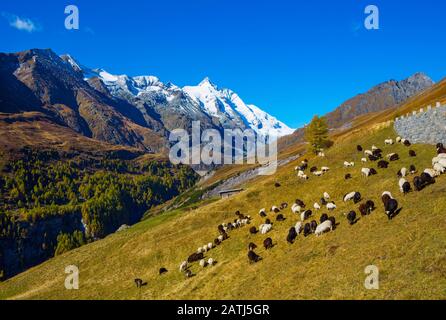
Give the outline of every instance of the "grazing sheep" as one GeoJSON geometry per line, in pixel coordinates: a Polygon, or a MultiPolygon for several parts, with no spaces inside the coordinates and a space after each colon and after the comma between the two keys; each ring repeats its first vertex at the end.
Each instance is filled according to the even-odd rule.
{"type": "Polygon", "coordinates": [[[310,168],[310,173],[314,173],[314,172],[318,171],[318,168],[314,166],[315,167],[310,168]]]}
{"type": "Polygon", "coordinates": [[[446,168],[442,165],[440,163],[436,163],[433,168],[435,172],[436,171],[440,173],[443,174],[446,172],[446,168]]]}
{"type": "Polygon", "coordinates": [[[343,202],[351,201],[349,200],[354,200],[355,205],[356,204],[361,201],[361,194],[358,192],[352,192],[350,193],[345,195],[343,200],[345,201],[343,202]]]}
{"type": "Polygon", "coordinates": [[[203,248],[204,247],[201,247],[197,249],[197,252],[198,254],[203,253],[205,252],[203,248]]]}
{"type": "Polygon", "coordinates": [[[311,228],[310,223],[306,223],[304,227],[303,234],[304,232],[304,237],[306,237],[311,234],[311,228]]]}
{"type": "Polygon", "coordinates": [[[200,260],[199,264],[202,268],[206,267],[206,263],[205,259],[201,259],[203,260],[200,260]]]}
{"type": "Polygon", "coordinates": [[[424,173],[428,174],[431,178],[434,178],[440,176],[440,173],[437,171],[433,169],[426,169],[425,168],[424,173]]]}
{"type": "Polygon", "coordinates": [[[395,161],[399,160],[399,155],[395,153],[392,153],[387,155],[387,159],[392,162],[395,161]]]}
{"type": "Polygon", "coordinates": [[[347,168],[354,167],[355,163],[354,165],[354,162],[350,162],[344,161],[344,167],[347,168]]]}
{"type": "Polygon", "coordinates": [[[318,203],[314,203],[314,206],[313,206],[315,210],[320,210],[321,208],[321,207],[318,203]]]}
{"type": "Polygon", "coordinates": [[[337,207],[335,203],[333,202],[331,202],[326,205],[327,210],[332,211],[336,209],[337,207]]]}
{"type": "Polygon", "coordinates": [[[362,152],[363,151],[363,147],[359,145],[357,145],[357,150],[358,152],[362,152]]]}
{"type": "Polygon", "coordinates": [[[347,214],[346,215],[347,219],[350,225],[354,225],[357,221],[357,216],[355,211],[351,211],[347,214]]]}
{"type": "Polygon", "coordinates": [[[322,234],[333,230],[333,226],[331,221],[327,219],[327,220],[322,223],[316,227],[315,234],[317,236],[323,235],[322,234]]]}
{"type": "Polygon", "coordinates": [[[409,150],[409,156],[412,157],[416,157],[417,155],[415,151],[413,150],[409,150]]]}
{"type": "Polygon", "coordinates": [[[161,267],[159,270],[159,275],[162,275],[168,272],[168,271],[165,267],[161,267]]]}
{"type": "Polygon", "coordinates": [[[270,212],[279,213],[280,211],[280,209],[276,206],[272,206],[270,210],[270,212]]]}
{"type": "Polygon", "coordinates": [[[391,220],[394,218],[394,217],[398,209],[398,204],[397,200],[393,199],[386,199],[386,201],[384,204],[385,209],[385,213],[390,221],[391,220]]]}
{"type": "Polygon", "coordinates": [[[187,267],[188,267],[188,263],[187,261],[183,261],[180,265],[179,267],[179,271],[182,272],[186,271],[187,267]]]}
{"type": "Polygon", "coordinates": [[[445,149],[442,143],[438,143],[436,146],[437,154],[446,154],[446,147],[445,149]]]}
{"type": "Polygon", "coordinates": [[[213,258],[209,258],[207,262],[208,265],[210,266],[214,266],[215,264],[215,260],[213,258]]]}
{"type": "Polygon", "coordinates": [[[250,228],[250,234],[257,234],[258,231],[256,227],[254,226],[250,228]]]}
{"type": "Polygon", "coordinates": [[[250,250],[248,253],[248,258],[250,263],[256,263],[262,259],[261,257],[257,255],[254,251],[250,250]]]}
{"type": "Polygon", "coordinates": [[[380,159],[379,157],[374,155],[370,155],[369,157],[368,155],[369,160],[373,162],[374,162],[380,159]]]}
{"type": "Polygon", "coordinates": [[[147,285],[147,283],[145,282],[143,282],[143,280],[138,278],[134,280],[135,284],[137,288],[142,288],[142,287],[147,285]]]}
{"type": "Polygon", "coordinates": [[[263,218],[265,218],[267,216],[266,211],[266,209],[264,208],[259,211],[259,215],[263,218]]]}
{"type": "Polygon", "coordinates": [[[281,187],[281,184],[277,182],[275,184],[276,189],[277,188],[281,187]]]}
{"type": "Polygon", "coordinates": [[[302,208],[305,208],[306,207],[305,203],[301,200],[300,199],[296,199],[295,201],[295,205],[296,204],[302,208]]]}
{"type": "Polygon", "coordinates": [[[209,249],[207,250],[212,250],[214,248],[213,243],[208,243],[207,248],[209,249]]]}
{"type": "Polygon", "coordinates": [[[284,214],[280,214],[276,217],[276,221],[281,222],[286,220],[284,216],[282,215],[284,214]]]}
{"type": "Polygon", "coordinates": [[[265,224],[271,224],[272,225],[271,221],[269,220],[271,219],[266,219],[265,222],[265,224]]]}
{"type": "Polygon", "coordinates": [[[372,174],[370,174],[370,169],[368,168],[362,168],[361,173],[364,177],[368,177],[372,174]]]}
{"type": "Polygon", "coordinates": [[[313,222],[312,220],[310,224],[311,232],[314,233],[315,233],[316,230],[318,225],[316,221],[314,219],[313,222]]]}
{"type": "Polygon", "coordinates": [[[361,161],[363,163],[367,163],[368,162],[367,158],[362,158],[361,161]]]}
{"type": "Polygon", "coordinates": [[[382,158],[382,150],[380,149],[377,149],[373,150],[373,156],[377,157],[378,158],[382,158]]]}
{"type": "Polygon", "coordinates": [[[287,208],[288,206],[288,204],[287,203],[283,203],[280,205],[280,209],[283,210],[287,208]]]}
{"type": "Polygon", "coordinates": [[[314,173],[312,174],[319,177],[323,175],[323,172],[321,171],[312,172],[314,173]]]}
{"type": "Polygon", "coordinates": [[[185,273],[184,272],[186,278],[192,278],[194,276],[191,270],[186,270],[185,273]]]}
{"type": "Polygon", "coordinates": [[[408,172],[406,168],[404,168],[400,169],[397,173],[397,176],[400,178],[406,177],[407,176],[407,172],[408,172]]]}
{"type": "Polygon", "coordinates": [[[416,173],[417,171],[415,166],[413,165],[411,165],[409,169],[410,174],[412,174],[412,175],[416,173]]]}
{"type": "Polygon", "coordinates": [[[325,157],[325,153],[323,152],[319,152],[318,155],[318,157],[325,157]]]}
{"type": "Polygon", "coordinates": [[[336,219],[335,217],[331,217],[327,219],[332,222],[331,223],[332,230],[336,229],[336,219]]]}
{"type": "Polygon", "coordinates": [[[373,201],[369,200],[365,203],[360,205],[359,210],[362,216],[365,216],[371,214],[371,212],[375,209],[375,205],[373,201]]]}
{"type": "Polygon", "coordinates": [[[257,245],[251,242],[248,246],[248,250],[251,251],[255,250],[257,247],[257,245]]]}
{"type": "Polygon", "coordinates": [[[309,180],[309,177],[305,174],[302,175],[298,177],[302,179],[305,180],[309,180]]]}
{"type": "Polygon", "coordinates": [[[330,199],[330,195],[326,192],[324,192],[323,196],[325,200],[329,200],[330,199]]]}
{"type": "Polygon", "coordinates": [[[327,200],[326,199],[322,197],[320,200],[321,204],[321,205],[325,206],[327,204],[327,200]]]}
{"type": "Polygon", "coordinates": [[[380,160],[378,163],[378,168],[385,169],[387,169],[389,165],[389,162],[388,162],[384,160],[380,160]]]}
{"type": "Polygon", "coordinates": [[[409,147],[411,146],[411,142],[409,140],[405,139],[402,140],[404,140],[403,143],[404,146],[409,147]]]}
{"type": "Polygon", "coordinates": [[[303,226],[303,223],[299,221],[300,222],[297,222],[294,228],[295,228],[297,234],[300,234],[302,230],[303,226]]]}
{"type": "Polygon", "coordinates": [[[287,242],[291,244],[293,244],[298,235],[296,231],[295,227],[291,227],[293,228],[290,228],[287,236],[287,242]]]}
{"type": "Polygon", "coordinates": [[[398,136],[396,139],[397,144],[398,143],[401,143],[402,139],[402,138],[398,136]]]}
{"type": "Polygon", "coordinates": [[[385,141],[385,145],[393,145],[394,143],[395,142],[391,139],[386,139],[385,141]]]}
{"type": "Polygon", "coordinates": [[[320,223],[323,223],[329,219],[328,215],[326,214],[322,214],[320,218],[320,223]]]}
{"type": "Polygon", "coordinates": [[[352,175],[350,174],[346,174],[345,176],[345,180],[347,180],[352,179],[352,175]]]}
{"type": "Polygon", "coordinates": [[[364,153],[366,156],[373,156],[373,152],[370,150],[365,150],[364,153]]]}
{"type": "Polygon", "coordinates": [[[291,206],[291,211],[296,214],[300,213],[302,211],[302,207],[297,204],[293,204],[292,208],[291,206]]]}
{"type": "Polygon", "coordinates": [[[268,250],[273,248],[273,240],[270,238],[268,238],[264,240],[263,244],[265,249],[268,250]]]}
{"type": "Polygon", "coordinates": [[[326,173],[331,170],[330,169],[329,167],[322,167],[321,170],[323,173],[326,173]]]}
{"type": "Polygon", "coordinates": [[[264,224],[259,227],[259,229],[261,234],[263,235],[271,231],[272,229],[272,225],[270,224],[264,224]]]}
{"type": "Polygon", "coordinates": [[[406,179],[402,178],[399,181],[399,185],[400,191],[404,194],[406,194],[410,192],[411,188],[410,184],[406,179]]]}
{"type": "Polygon", "coordinates": [[[192,253],[194,254],[190,255],[187,261],[189,263],[197,262],[198,261],[204,258],[204,254],[202,253],[192,253]]]}
{"type": "Polygon", "coordinates": [[[311,210],[307,210],[301,213],[301,221],[305,221],[306,220],[310,217],[312,216],[312,212],[311,210]]]}
{"type": "Polygon", "coordinates": [[[217,238],[215,239],[214,240],[214,244],[215,246],[219,246],[221,243],[221,241],[217,238]]]}
{"type": "Polygon", "coordinates": [[[225,241],[224,240],[224,235],[220,235],[217,239],[218,240],[221,242],[225,241]]]}

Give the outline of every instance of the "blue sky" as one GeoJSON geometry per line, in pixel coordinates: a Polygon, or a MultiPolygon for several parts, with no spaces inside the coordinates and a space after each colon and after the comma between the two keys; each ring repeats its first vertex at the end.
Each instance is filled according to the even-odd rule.
{"type": "Polygon", "coordinates": [[[308,121],[315,114],[324,114],[352,96],[365,91],[374,85],[389,79],[403,79],[418,71],[427,72],[436,82],[446,76],[446,48],[444,18],[446,2],[437,0],[387,0],[383,1],[341,0],[337,1],[259,0],[189,0],[153,1],[149,0],[105,1],[101,0],[91,1],[78,0],[66,1],[2,1],[0,5],[0,52],[14,52],[32,48],[51,48],[58,54],[69,53],[85,65],[103,68],[112,73],[135,75],[148,74],[157,76],[164,82],[172,82],[180,86],[196,84],[208,75],[218,86],[234,89],[247,103],[255,104],[293,127],[297,127],[308,121]],[[364,8],[371,3],[380,8],[380,30],[369,31],[364,28],[364,8]],[[80,31],[69,31],[64,28],[65,5],[76,4],[80,11],[80,31]]]}

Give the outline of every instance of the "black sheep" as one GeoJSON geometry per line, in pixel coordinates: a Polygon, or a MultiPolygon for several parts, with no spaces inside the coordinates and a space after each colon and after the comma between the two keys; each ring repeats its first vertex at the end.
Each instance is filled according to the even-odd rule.
{"type": "Polygon", "coordinates": [[[214,238],[214,242],[215,246],[219,246],[221,243],[220,239],[216,238],[215,240],[214,238]]]}
{"type": "Polygon", "coordinates": [[[403,185],[402,187],[403,193],[404,195],[410,192],[411,191],[411,187],[410,183],[406,181],[403,185]]]}
{"type": "Polygon", "coordinates": [[[353,199],[355,204],[359,203],[361,201],[361,197],[362,198],[360,193],[358,192],[356,192],[353,199]]]}
{"type": "Polygon", "coordinates": [[[409,152],[409,156],[412,157],[416,157],[417,155],[415,151],[414,150],[410,150],[409,152]]]}
{"type": "Polygon", "coordinates": [[[321,198],[321,204],[322,206],[326,206],[327,204],[327,200],[326,202],[325,198],[321,198]]]}
{"type": "Polygon", "coordinates": [[[389,164],[390,163],[384,160],[382,160],[378,162],[378,168],[384,169],[388,168],[389,164]]]}
{"type": "Polygon", "coordinates": [[[417,171],[415,166],[413,165],[411,165],[409,169],[410,174],[415,174],[417,171]]]}
{"type": "Polygon", "coordinates": [[[423,180],[422,181],[421,177],[415,176],[413,180],[414,188],[416,191],[420,191],[424,189],[425,186],[423,180]]]}
{"type": "Polygon", "coordinates": [[[310,223],[306,223],[304,227],[304,237],[306,237],[311,234],[311,228],[310,223]]]}
{"type": "Polygon", "coordinates": [[[388,217],[389,220],[392,220],[394,217],[398,209],[398,204],[397,200],[393,199],[389,199],[385,204],[385,212],[388,217]]]}
{"type": "Polygon", "coordinates": [[[251,251],[256,249],[257,247],[257,245],[251,242],[248,246],[248,250],[251,251]]]}
{"type": "Polygon", "coordinates": [[[438,143],[436,147],[437,151],[437,154],[441,154],[446,153],[446,147],[445,149],[442,143],[438,143]]]}
{"type": "Polygon", "coordinates": [[[321,219],[320,217],[320,222],[321,224],[328,220],[329,218],[327,214],[322,214],[321,219]]]}
{"type": "Polygon", "coordinates": [[[258,231],[256,227],[254,226],[250,228],[250,234],[257,234],[258,231]]]}
{"type": "Polygon", "coordinates": [[[374,155],[369,155],[368,157],[370,161],[373,161],[371,162],[376,161],[380,159],[376,156],[374,155]]]}
{"type": "Polygon", "coordinates": [[[266,219],[265,222],[265,224],[272,224],[270,219],[266,219]]]}
{"type": "Polygon", "coordinates": [[[347,215],[347,219],[350,225],[352,225],[356,223],[356,218],[357,216],[355,211],[350,211],[347,215]]]}
{"type": "Polygon", "coordinates": [[[411,146],[411,142],[408,140],[404,140],[404,143],[403,143],[406,147],[410,147],[411,146]]]}
{"type": "Polygon", "coordinates": [[[348,180],[352,178],[352,175],[350,174],[346,174],[345,176],[345,180],[348,180]]]}
{"type": "Polygon", "coordinates": [[[275,184],[276,189],[277,188],[281,187],[281,184],[277,182],[275,184]]]}
{"type": "Polygon", "coordinates": [[[306,207],[305,203],[301,200],[300,199],[297,199],[296,198],[295,203],[302,208],[305,208],[306,207]]]}
{"type": "Polygon", "coordinates": [[[314,219],[313,222],[312,220],[310,224],[311,232],[311,233],[315,233],[316,230],[318,225],[316,221],[314,219]]]}
{"type": "Polygon", "coordinates": [[[317,167],[312,167],[310,170],[311,173],[313,173],[317,171],[317,167]]]}
{"type": "Polygon", "coordinates": [[[263,211],[262,211],[259,213],[262,218],[268,217],[267,216],[267,214],[263,211]]]}
{"type": "Polygon", "coordinates": [[[163,267],[159,269],[159,275],[162,275],[168,272],[169,271],[165,268],[163,267]]]}
{"type": "Polygon", "coordinates": [[[377,171],[373,168],[371,168],[370,171],[370,175],[377,175],[377,171]]]}
{"type": "Polygon", "coordinates": [[[285,216],[284,218],[283,214],[279,214],[276,218],[276,221],[280,222],[285,221],[285,216]]]}
{"type": "Polygon", "coordinates": [[[264,240],[263,244],[265,249],[267,250],[272,248],[273,246],[273,240],[270,238],[268,238],[264,240]]]}
{"type": "Polygon", "coordinates": [[[377,157],[380,158],[382,158],[382,152],[384,152],[380,149],[377,149],[373,151],[372,154],[377,157]]]}
{"type": "Polygon", "coordinates": [[[261,257],[257,255],[254,251],[249,251],[248,254],[248,258],[250,263],[256,263],[262,259],[261,257]]]}
{"type": "Polygon", "coordinates": [[[135,279],[134,281],[137,288],[141,288],[141,287],[146,285],[146,283],[144,283],[142,279],[135,279]]]}
{"type": "Polygon", "coordinates": [[[332,216],[327,219],[332,222],[332,229],[335,230],[336,226],[336,218],[332,216]]]}
{"type": "Polygon", "coordinates": [[[221,234],[225,233],[225,231],[223,225],[219,225],[218,228],[219,234],[221,234]]]}
{"type": "Polygon", "coordinates": [[[187,263],[191,263],[196,262],[203,259],[204,258],[204,254],[202,253],[192,253],[194,254],[190,255],[187,261],[189,262],[187,263]]]}
{"type": "Polygon", "coordinates": [[[291,227],[289,230],[287,238],[287,242],[291,244],[293,244],[298,235],[297,234],[295,227],[291,227]]]}
{"type": "Polygon", "coordinates": [[[281,210],[283,210],[287,208],[288,206],[288,204],[286,203],[282,203],[280,207],[281,210]]]}
{"type": "Polygon", "coordinates": [[[393,154],[389,157],[389,161],[394,162],[392,161],[396,161],[400,159],[398,154],[393,154]]]}
{"type": "Polygon", "coordinates": [[[307,210],[303,212],[302,215],[304,221],[311,217],[312,215],[312,210],[307,210]]]}
{"type": "Polygon", "coordinates": [[[362,152],[363,151],[363,147],[359,145],[357,145],[357,150],[358,152],[362,152]]]}

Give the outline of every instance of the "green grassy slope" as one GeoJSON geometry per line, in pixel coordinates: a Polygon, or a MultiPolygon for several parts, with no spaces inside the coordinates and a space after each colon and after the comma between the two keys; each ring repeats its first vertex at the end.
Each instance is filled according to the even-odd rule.
{"type": "MultiPolygon", "coordinates": [[[[420,170],[430,167],[435,151],[432,146],[418,145],[410,147],[418,153],[418,158],[408,158],[408,148],[401,145],[384,146],[384,139],[395,136],[393,128],[365,129],[349,134],[328,151],[326,159],[311,159],[310,165],[328,165],[332,170],[325,176],[318,178],[311,176],[309,181],[298,180],[293,169],[300,160],[281,168],[275,176],[257,179],[246,186],[246,191],[230,199],[217,201],[194,210],[176,210],[144,221],[128,230],[55,258],[0,285],[0,299],[317,299],[398,299],[446,299],[446,176],[440,177],[436,184],[418,193],[413,192],[404,197],[399,191],[396,173],[401,167],[413,164],[420,170]],[[299,237],[294,245],[287,244],[285,239],[289,228],[300,219],[288,209],[284,211],[286,222],[274,222],[273,231],[267,235],[249,235],[248,227],[230,232],[230,239],[206,254],[219,262],[215,266],[202,269],[195,263],[191,269],[197,276],[187,280],[178,270],[178,265],[199,247],[213,240],[217,235],[217,225],[234,219],[236,209],[255,218],[251,225],[259,226],[264,221],[257,214],[260,208],[287,202],[291,204],[298,197],[310,206],[321,197],[326,190],[339,207],[333,212],[340,224],[336,231],[321,236],[299,237]],[[360,176],[362,154],[355,151],[357,143],[369,148],[376,143],[385,153],[398,152],[402,159],[392,164],[389,169],[378,169],[378,175],[367,179],[360,176]],[[378,208],[372,215],[360,219],[356,225],[350,227],[342,213],[359,207],[342,201],[343,195],[351,191],[360,191],[365,199],[374,200],[378,208]],[[384,214],[380,198],[384,190],[391,191],[403,208],[399,216],[389,222],[384,214]],[[69,291],[64,288],[65,267],[74,264],[80,268],[80,291],[69,291]],[[380,289],[371,291],[364,288],[365,267],[372,264],[380,268],[380,289]],[[255,265],[247,262],[247,244],[252,241],[259,245],[257,252],[264,259],[255,265]],[[267,252],[260,246],[266,237],[272,237],[276,246],[267,252]],[[133,279],[139,277],[149,284],[140,290],[135,288],[133,279]],[[349,169],[342,168],[345,160],[356,161],[356,167],[349,169]],[[164,276],[158,275],[159,267],[165,267],[170,271],[164,276]],[[345,173],[352,173],[353,179],[345,182],[345,173]],[[280,188],[273,187],[276,180],[282,184],[280,188]]],[[[315,215],[318,220],[325,209],[315,215]]]]}

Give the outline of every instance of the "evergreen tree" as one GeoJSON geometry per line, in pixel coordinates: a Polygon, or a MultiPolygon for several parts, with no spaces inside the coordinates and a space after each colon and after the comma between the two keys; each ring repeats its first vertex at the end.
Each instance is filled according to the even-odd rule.
{"type": "Polygon", "coordinates": [[[313,152],[317,154],[322,149],[329,147],[331,143],[328,137],[329,132],[327,122],[325,117],[314,116],[311,122],[305,129],[305,140],[309,143],[311,147],[313,152]]]}

